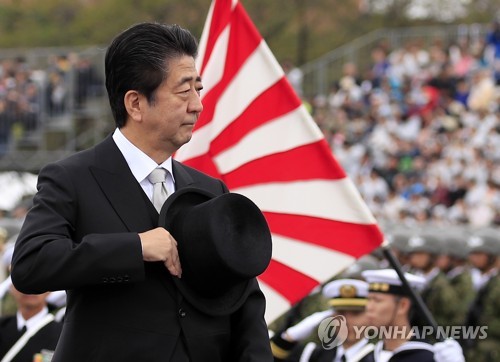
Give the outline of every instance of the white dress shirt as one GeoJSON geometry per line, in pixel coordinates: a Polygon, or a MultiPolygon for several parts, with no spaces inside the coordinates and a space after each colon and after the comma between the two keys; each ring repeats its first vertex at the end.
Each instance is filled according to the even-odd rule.
{"type": "Polygon", "coordinates": [[[19,331],[25,326],[26,326],[26,330],[28,330],[34,326],[36,326],[49,312],[47,307],[44,307],[41,311],[26,321],[18,310],[17,314],[16,312],[17,320],[17,326],[19,331]]]}
{"type": "Polygon", "coordinates": [[[366,339],[361,339],[361,340],[357,342],[347,349],[345,349],[341,344],[337,349],[336,357],[334,361],[335,362],[341,362],[342,360],[342,356],[346,355],[345,356],[345,361],[350,361],[362,348],[368,344],[368,340],[366,339]]]}
{"type": "Polygon", "coordinates": [[[170,157],[165,161],[159,165],[152,159],[128,140],[118,128],[114,132],[113,139],[119,149],[123,155],[132,173],[143,189],[150,200],[152,199],[153,190],[153,186],[146,177],[156,168],[160,167],[166,169],[168,172],[166,182],[165,182],[168,193],[170,196],[175,190],[175,181],[173,177],[172,166],[172,158],[170,157]]]}

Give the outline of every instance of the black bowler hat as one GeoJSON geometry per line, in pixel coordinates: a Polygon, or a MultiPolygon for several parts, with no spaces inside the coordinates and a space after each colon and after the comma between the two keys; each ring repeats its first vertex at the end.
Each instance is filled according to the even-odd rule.
{"type": "Polygon", "coordinates": [[[182,271],[182,278],[173,278],[181,294],[195,307],[206,314],[218,316],[230,314],[238,309],[245,301],[252,289],[252,280],[265,271],[271,259],[272,249],[271,235],[266,221],[260,209],[247,197],[234,193],[228,193],[217,196],[201,189],[187,187],[176,191],[166,200],[160,212],[159,225],[165,227],[177,241],[182,271]]]}

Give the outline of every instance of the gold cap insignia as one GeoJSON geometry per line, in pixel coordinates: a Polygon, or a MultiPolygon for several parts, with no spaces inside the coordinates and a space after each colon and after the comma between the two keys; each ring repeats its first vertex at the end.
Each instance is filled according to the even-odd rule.
{"type": "Polygon", "coordinates": [[[355,286],[351,285],[344,285],[340,287],[340,297],[345,298],[352,298],[356,297],[357,293],[357,290],[355,286]]]}

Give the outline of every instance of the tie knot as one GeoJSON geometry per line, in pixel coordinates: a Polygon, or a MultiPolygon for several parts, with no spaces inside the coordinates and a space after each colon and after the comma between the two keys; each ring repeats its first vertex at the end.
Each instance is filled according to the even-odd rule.
{"type": "Polygon", "coordinates": [[[163,168],[155,168],[147,177],[148,179],[152,184],[161,183],[165,182],[167,174],[167,170],[163,168]]]}

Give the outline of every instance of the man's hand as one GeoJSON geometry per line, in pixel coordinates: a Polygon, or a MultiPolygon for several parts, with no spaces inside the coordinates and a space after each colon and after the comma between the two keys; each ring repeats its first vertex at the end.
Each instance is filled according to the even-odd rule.
{"type": "Polygon", "coordinates": [[[177,246],[177,243],[173,236],[165,229],[161,227],[159,227],[139,234],[142,246],[143,260],[150,262],[162,261],[171,274],[180,278],[182,273],[182,269],[180,263],[177,246]]]}
{"type": "Polygon", "coordinates": [[[310,335],[313,331],[321,322],[324,319],[333,315],[334,311],[331,309],[323,311],[314,313],[304,319],[297,324],[287,329],[282,337],[284,339],[292,342],[296,342],[301,341],[310,335]]]}

